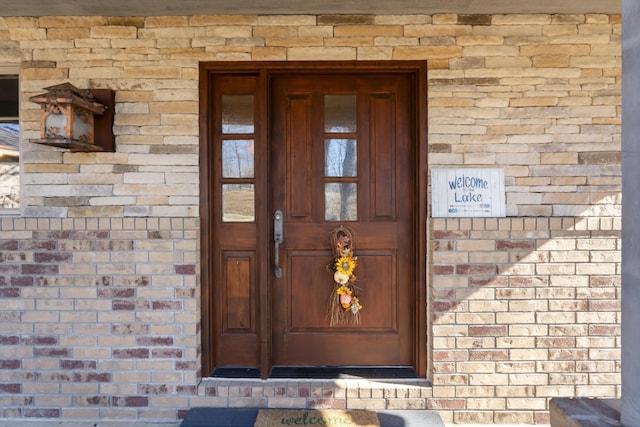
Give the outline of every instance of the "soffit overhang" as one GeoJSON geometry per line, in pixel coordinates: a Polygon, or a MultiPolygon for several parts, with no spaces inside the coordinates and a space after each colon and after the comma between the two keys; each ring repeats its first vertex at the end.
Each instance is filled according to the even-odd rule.
{"type": "Polygon", "coordinates": [[[621,13],[622,0],[133,0],[0,0],[0,16],[156,16],[230,14],[265,15],[280,14],[434,14],[446,13],[469,14],[533,13],[567,14],[582,13],[599,13],[616,14],[621,13]]]}

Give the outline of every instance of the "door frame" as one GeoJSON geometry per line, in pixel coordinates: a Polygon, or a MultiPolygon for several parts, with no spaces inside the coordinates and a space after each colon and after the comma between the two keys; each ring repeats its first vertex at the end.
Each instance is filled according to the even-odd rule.
{"type": "MultiPolygon", "coordinates": [[[[212,326],[215,319],[214,306],[215,284],[213,280],[214,262],[213,257],[217,223],[210,216],[213,200],[212,172],[215,165],[211,150],[212,131],[213,97],[210,78],[216,75],[258,75],[261,86],[256,93],[267,94],[271,75],[323,75],[402,74],[411,75],[414,81],[414,130],[415,192],[416,203],[413,229],[416,234],[414,299],[414,336],[413,364],[416,374],[425,379],[428,373],[427,340],[427,294],[427,218],[428,151],[427,138],[427,61],[334,61],[240,62],[200,62],[199,75],[200,192],[200,208],[201,246],[200,250],[201,276],[201,342],[202,358],[201,377],[208,377],[216,365],[215,354],[215,331],[212,326]]],[[[256,262],[257,273],[259,310],[257,318],[258,323],[260,370],[264,379],[271,369],[271,297],[268,285],[271,272],[270,257],[264,256],[256,262]]],[[[257,253],[271,254],[270,224],[270,206],[257,205],[256,210],[256,226],[265,232],[258,240],[257,253]]],[[[266,107],[256,112],[256,120],[269,124],[269,110],[264,99],[255,98],[266,107]]],[[[267,126],[261,126],[256,136],[267,142],[269,133],[267,126]]],[[[268,156],[256,159],[256,167],[270,168],[268,156]]]]}

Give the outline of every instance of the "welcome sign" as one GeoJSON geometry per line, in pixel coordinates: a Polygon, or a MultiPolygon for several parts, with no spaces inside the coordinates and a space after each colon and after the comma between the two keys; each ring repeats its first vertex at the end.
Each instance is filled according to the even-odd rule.
{"type": "Polygon", "coordinates": [[[433,168],[431,171],[432,217],[506,217],[506,212],[504,181],[504,171],[500,168],[433,168]]]}

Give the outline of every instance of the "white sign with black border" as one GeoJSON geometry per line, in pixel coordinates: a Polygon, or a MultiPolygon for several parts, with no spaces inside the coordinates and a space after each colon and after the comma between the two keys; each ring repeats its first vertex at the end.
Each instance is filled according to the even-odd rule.
{"type": "Polygon", "coordinates": [[[504,181],[504,170],[500,168],[431,168],[432,217],[506,217],[506,212],[504,181]]]}

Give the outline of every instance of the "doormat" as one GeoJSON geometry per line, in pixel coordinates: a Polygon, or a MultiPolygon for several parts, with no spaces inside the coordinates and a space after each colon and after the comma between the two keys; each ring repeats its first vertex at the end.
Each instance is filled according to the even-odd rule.
{"type": "Polygon", "coordinates": [[[329,409],[325,410],[301,409],[260,409],[254,427],[295,426],[313,426],[336,427],[380,427],[379,419],[375,412],[363,410],[347,410],[329,409]]]}

